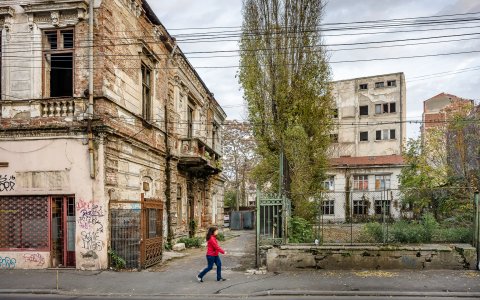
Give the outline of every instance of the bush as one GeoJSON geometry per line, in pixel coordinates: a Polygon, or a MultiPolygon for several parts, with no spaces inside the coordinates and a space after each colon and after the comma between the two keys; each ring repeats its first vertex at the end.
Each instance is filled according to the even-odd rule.
{"type": "Polygon", "coordinates": [[[201,247],[201,246],[204,241],[204,239],[199,237],[195,237],[189,238],[185,237],[178,240],[178,243],[184,243],[187,249],[188,248],[197,248],[201,247]]]}
{"type": "Polygon", "coordinates": [[[382,243],[384,240],[384,234],[383,229],[381,224],[377,222],[369,222],[364,225],[361,235],[362,235],[362,240],[364,240],[367,242],[371,242],[382,243]]]}
{"type": "Polygon", "coordinates": [[[409,223],[405,221],[400,221],[395,223],[394,223],[389,232],[391,235],[391,241],[399,243],[420,243],[424,242],[425,236],[425,231],[424,227],[420,224],[416,223],[409,223]]]}
{"type": "Polygon", "coordinates": [[[431,242],[434,232],[438,229],[439,225],[432,213],[427,213],[422,216],[421,225],[422,225],[424,230],[423,235],[423,242],[431,242]]]}
{"type": "Polygon", "coordinates": [[[225,241],[225,238],[224,233],[221,233],[219,232],[216,237],[218,241],[225,241]]]}
{"type": "Polygon", "coordinates": [[[458,243],[469,243],[472,241],[473,233],[473,228],[457,227],[451,228],[441,228],[436,231],[433,238],[435,242],[458,243]]]}
{"type": "Polygon", "coordinates": [[[289,232],[289,243],[313,243],[315,239],[313,232],[313,226],[306,220],[300,217],[293,217],[290,219],[289,232]]]}

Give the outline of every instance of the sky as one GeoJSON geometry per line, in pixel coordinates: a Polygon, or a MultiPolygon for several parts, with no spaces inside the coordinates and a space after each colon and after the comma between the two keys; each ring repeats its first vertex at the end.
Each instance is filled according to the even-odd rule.
{"type": "MultiPolygon", "coordinates": [[[[212,57],[220,54],[201,54],[188,52],[216,51],[233,50],[238,49],[238,38],[231,38],[227,41],[188,41],[181,35],[210,31],[236,30],[238,28],[204,29],[208,27],[239,27],[242,23],[242,0],[177,0],[173,1],[157,0],[150,0],[149,4],[172,36],[177,37],[179,45],[226,113],[228,119],[247,120],[247,115],[242,92],[237,76],[238,68],[203,68],[201,67],[238,66],[240,58],[232,53],[221,54],[230,57],[212,57]]],[[[480,102],[480,52],[456,55],[362,62],[338,63],[331,63],[332,79],[337,80],[399,72],[403,72],[406,78],[407,92],[407,120],[421,120],[423,101],[443,92],[480,102]]],[[[418,41],[399,42],[395,44],[414,44],[408,46],[345,51],[332,51],[345,47],[327,46],[330,62],[352,60],[461,52],[480,50],[480,21],[451,25],[447,28],[462,27],[446,30],[447,26],[426,26],[407,29],[371,29],[367,31],[386,31],[379,34],[359,35],[360,31],[349,31],[357,35],[324,36],[325,44],[354,43],[465,34],[470,35],[418,41]],[[459,40],[460,41],[420,44],[431,41],[459,40]],[[412,32],[397,32],[408,30],[412,32]]],[[[354,22],[471,13],[480,12],[480,1],[476,0],[361,0],[329,0],[325,9],[323,23],[354,22]]],[[[419,132],[419,124],[407,124],[407,137],[417,137],[419,132]]],[[[468,17],[480,17],[480,14],[468,17]]]]}

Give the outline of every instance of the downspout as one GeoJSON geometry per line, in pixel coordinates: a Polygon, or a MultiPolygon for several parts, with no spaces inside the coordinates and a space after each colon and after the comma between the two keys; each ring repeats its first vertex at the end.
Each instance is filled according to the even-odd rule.
{"type": "MultiPolygon", "coordinates": [[[[169,119],[168,108],[168,82],[167,82],[165,102],[165,117],[164,121],[165,125],[165,135],[166,157],[166,186],[166,199],[167,221],[167,234],[167,242],[171,244],[173,237],[172,214],[171,209],[171,194],[172,190],[171,183],[171,174],[172,172],[170,164],[171,162],[171,152],[169,140],[169,128],[168,123],[169,119]]],[[[169,69],[170,62],[174,55],[177,48],[177,44],[176,43],[166,62],[167,66],[167,73],[169,69]]],[[[179,216],[177,216],[178,221],[179,216]]]]}
{"type": "Polygon", "coordinates": [[[403,77],[401,74],[400,81],[400,140],[399,138],[400,146],[400,155],[403,151],[403,134],[404,136],[403,127],[403,119],[402,121],[403,113],[403,77]]]}
{"type": "Polygon", "coordinates": [[[88,40],[89,54],[88,52],[89,60],[89,86],[88,90],[89,92],[88,115],[88,125],[87,129],[88,133],[88,144],[89,158],[90,176],[93,180],[95,177],[95,168],[94,153],[93,134],[92,125],[94,109],[93,105],[94,103],[93,93],[94,87],[94,76],[93,72],[94,64],[93,36],[94,28],[94,0],[89,0],[89,25],[88,40]]]}

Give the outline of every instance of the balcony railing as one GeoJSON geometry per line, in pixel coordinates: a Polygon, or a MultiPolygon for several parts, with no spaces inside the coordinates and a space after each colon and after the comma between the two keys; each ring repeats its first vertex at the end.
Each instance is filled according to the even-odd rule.
{"type": "Polygon", "coordinates": [[[11,118],[14,119],[20,119],[24,117],[35,118],[47,118],[52,117],[65,118],[64,121],[73,121],[75,117],[80,117],[85,112],[86,106],[86,101],[82,98],[49,98],[47,99],[19,100],[14,100],[2,101],[1,106],[1,117],[5,119],[11,118]]]}
{"type": "Polygon", "coordinates": [[[192,138],[190,139],[180,139],[179,144],[179,153],[182,161],[186,164],[198,166],[201,165],[218,170],[222,169],[221,167],[218,154],[217,154],[202,141],[196,138],[192,138]]]}

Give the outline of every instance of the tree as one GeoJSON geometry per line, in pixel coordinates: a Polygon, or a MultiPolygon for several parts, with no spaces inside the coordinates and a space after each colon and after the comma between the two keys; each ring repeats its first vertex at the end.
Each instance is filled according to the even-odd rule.
{"type": "Polygon", "coordinates": [[[227,177],[226,188],[227,192],[225,193],[230,197],[234,196],[236,201],[233,201],[238,211],[241,202],[246,204],[248,183],[250,182],[250,173],[256,161],[255,148],[255,141],[249,124],[245,122],[232,121],[228,121],[224,124],[223,139],[223,174],[227,177]]]}
{"type": "Polygon", "coordinates": [[[278,189],[280,175],[284,176],[283,192],[293,200],[294,213],[309,220],[313,217],[310,198],[318,195],[321,190],[327,164],[326,152],[329,145],[329,134],[332,127],[333,102],[330,85],[330,72],[320,32],[322,12],[324,8],[324,2],[320,0],[243,0],[243,23],[240,47],[241,52],[239,78],[244,91],[244,97],[248,106],[249,117],[257,143],[257,152],[262,159],[254,171],[255,177],[259,183],[278,189]],[[282,152],[284,159],[284,174],[279,173],[279,157],[282,152]]]}

